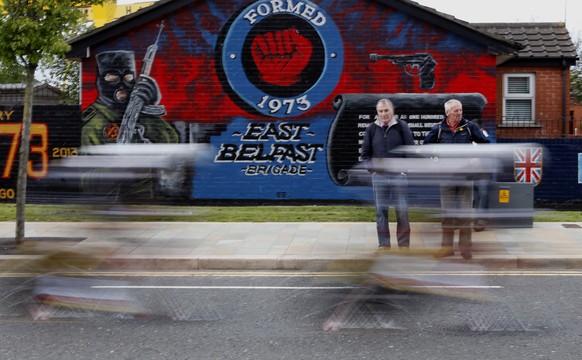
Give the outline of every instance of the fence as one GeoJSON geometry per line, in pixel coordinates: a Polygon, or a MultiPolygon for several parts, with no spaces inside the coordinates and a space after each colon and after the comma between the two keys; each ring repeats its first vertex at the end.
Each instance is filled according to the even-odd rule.
{"type": "Polygon", "coordinates": [[[548,118],[538,119],[534,121],[513,120],[511,121],[503,120],[495,125],[496,138],[501,139],[522,139],[527,138],[544,139],[567,138],[582,138],[582,119],[577,119],[572,115],[565,119],[548,118]]]}

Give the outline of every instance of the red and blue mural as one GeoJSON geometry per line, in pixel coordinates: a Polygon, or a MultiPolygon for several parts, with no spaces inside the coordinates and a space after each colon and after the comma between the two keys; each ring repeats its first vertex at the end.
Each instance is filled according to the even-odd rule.
{"type": "Polygon", "coordinates": [[[376,1],[325,1],[261,0],[257,1],[206,1],[196,2],[91,49],[93,56],[83,61],[82,104],[83,110],[82,145],[122,142],[210,143],[215,155],[207,162],[195,164],[191,199],[344,200],[370,198],[370,188],[348,181],[344,174],[358,163],[360,141],[366,125],[375,119],[375,104],[380,97],[388,97],[394,102],[397,114],[410,125],[419,144],[430,127],[444,118],[443,103],[453,96],[464,103],[465,117],[483,119],[486,125],[493,124],[495,103],[495,57],[482,45],[376,1]]]}
{"type": "MultiPolygon", "coordinates": [[[[427,20],[439,15],[418,16],[423,10],[407,12],[388,5],[388,1],[358,0],[292,0],[224,1],[195,1],[157,17],[155,10],[147,14],[149,21],[91,46],[82,61],[82,93],[81,114],[78,107],[34,108],[28,195],[55,201],[41,181],[53,174],[52,161],[77,156],[79,146],[122,143],[210,144],[212,156],[199,158],[171,173],[173,177],[147,193],[164,194],[175,200],[268,200],[331,201],[370,200],[373,194],[365,179],[358,176],[359,152],[364,129],[376,119],[375,103],[382,97],[393,101],[399,118],[408,123],[419,146],[430,128],[444,118],[444,102],[452,97],[461,100],[466,119],[481,119],[492,140],[499,142],[539,142],[544,152],[512,165],[498,181],[535,181],[535,200],[566,202],[581,199],[579,147],[575,139],[496,139],[496,57],[485,44],[471,39],[464,30],[452,31],[427,20]]],[[[22,107],[9,106],[0,108],[0,201],[14,201],[17,158],[22,107]]],[[[410,189],[411,203],[425,203],[431,194],[437,202],[436,189],[410,189]]]]}

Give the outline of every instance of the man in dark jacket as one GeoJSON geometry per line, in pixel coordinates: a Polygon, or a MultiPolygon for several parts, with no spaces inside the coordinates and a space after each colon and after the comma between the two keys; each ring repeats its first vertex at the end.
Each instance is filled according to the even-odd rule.
{"type": "Polygon", "coordinates": [[[372,175],[372,183],[376,208],[377,230],[380,250],[390,250],[390,236],[388,220],[389,202],[391,196],[394,204],[397,220],[397,240],[399,248],[408,248],[410,241],[410,227],[408,218],[407,185],[406,175],[402,173],[392,173],[384,170],[373,160],[397,157],[402,157],[402,155],[395,154],[391,151],[400,145],[414,145],[412,134],[408,125],[405,121],[398,120],[394,113],[394,107],[391,101],[387,99],[380,99],[376,106],[377,120],[369,125],[366,129],[361,149],[361,158],[365,163],[368,170],[372,175]]]}
{"type": "MultiPolygon", "coordinates": [[[[472,233],[470,216],[462,217],[461,214],[471,214],[473,185],[465,181],[457,183],[444,183],[440,185],[441,206],[443,211],[442,226],[442,238],[441,249],[434,254],[437,259],[454,255],[453,245],[454,239],[454,232],[457,227],[460,231],[459,240],[459,247],[462,257],[467,260],[472,259],[472,233]]],[[[450,99],[444,105],[446,118],[432,128],[425,138],[424,144],[438,143],[453,144],[489,143],[476,124],[462,117],[462,103],[455,99],[450,99]]]]}

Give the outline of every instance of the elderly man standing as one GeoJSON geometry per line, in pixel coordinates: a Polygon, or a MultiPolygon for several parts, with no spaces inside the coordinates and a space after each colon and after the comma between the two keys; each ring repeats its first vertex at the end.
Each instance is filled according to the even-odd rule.
{"type": "MultiPolygon", "coordinates": [[[[462,256],[466,261],[472,258],[472,238],[471,217],[461,217],[461,214],[471,214],[473,185],[464,181],[455,184],[447,183],[440,186],[441,207],[443,211],[442,226],[442,239],[441,248],[433,255],[436,259],[455,255],[453,247],[455,229],[459,228],[459,248],[462,256]]],[[[463,118],[463,111],[461,101],[452,98],[444,104],[446,118],[431,128],[424,140],[424,144],[439,143],[450,144],[489,143],[476,124],[463,118]]]]}
{"type": "Polygon", "coordinates": [[[376,165],[374,160],[395,157],[402,157],[402,155],[392,153],[392,150],[401,145],[414,145],[412,133],[407,123],[398,119],[395,115],[393,103],[387,99],[380,99],[376,106],[377,120],[369,125],[366,129],[361,149],[361,157],[372,176],[372,182],[376,209],[377,231],[380,250],[387,250],[391,249],[388,218],[390,197],[395,203],[395,210],[397,219],[397,240],[399,248],[409,248],[410,238],[410,227],[408,218],[407,185],[406,175],[402,173],[392,173],[384,170],[376,165]]]}

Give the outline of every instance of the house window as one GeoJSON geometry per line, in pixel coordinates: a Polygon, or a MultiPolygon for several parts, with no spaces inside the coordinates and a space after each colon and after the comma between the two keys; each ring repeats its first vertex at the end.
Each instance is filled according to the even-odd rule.
{"type": "Polygon", "coordinates": [[[507,125],[527,125],[535,123],[535,74],[505,74],[503,84],[504,88],[503,109],[503,123],[507,125]]]}

